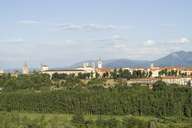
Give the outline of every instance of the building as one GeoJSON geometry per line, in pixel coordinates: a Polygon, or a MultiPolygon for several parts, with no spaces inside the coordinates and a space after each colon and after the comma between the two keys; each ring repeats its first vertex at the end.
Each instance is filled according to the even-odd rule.
{"type": "Polygon", "coordinates": [[[66,75],[74,74],[76,76],[80,73],[85,73],[87,72],[81,69],[51,69],[47,70],[41,71],[43,73],[51,75],[49,76],[52,77],[52,75],[56,73],[59,74],[68,74],[66,75]]]}
{"type": "Polygon", "coordinates": [[[183,68],[181,71],[181,73],[185,74],[187,76],[192,76],[192,68],[188,68],[190,67],[186,68],[183,68]]]}
{"type": "Polygon", "coordinates": [[[150,68],[147,69],[147,71],[152,73],[152,77],[155,77],[153,78],[158,77],[173,76],[179,76],[179,72],[180,74],[182,70],[182,67],[178,66],[168,66],[162,67],[154,66],[154,64],[151,64],[150,68]]]}
{"type": "Polygon", "coordinates": [[[101,58],[99,58],[99,60],[97,62],[97,68],[102,68],[103,63],[102,62],[101,58]]]}
{"type": "Polygon", "coordinates": [[[27,64],[25,63],[23,66],[22,72],[24,75],[28,75],[29,73],[29,68],[27,64]]]}
{"type": "Polygon", "coordinates": [[[11,77],[13,77],[17,78],[19,73],[19,72],[20,71],[16,70],[11,73],[11,77]]]}
{"type": "Polygon", "coordinates": [[[0,74],[4,74],[4,70],[2,69],[0,69],[0,74]]]}
{"type": "Polygon", "coordinates": [[[188,77],[180,77],[166,76],[167,77],[155,78],[144,78],[136,79],[132,79],[129,81],[128,82],[129,84],[134,83],[149,84],[151,85],[160,80],[161,80],[168,84],[173,84],[184,85],[184,86],[188,85],[192,87],[192,78],[188,77]]]}
{"type": "Polygon", "coordinates": [[[41,65],[41,71],[45,71],[49,70],[49,67],[46,65],[41,65]]]}
{"type": "Polygon", "coordinates": [[[49,74],[51,78],[52,76],[52,75],[56,73],[59,74],[68,74],[66,75],[74,74],[76,76],[80,73],[84,74],[85,73],[91,73],[95,74],[95,69],[91,67],[87,66],[89,67],[87,67],[83,65],[83,67],[77,68],[58,68],[48,69],[50,68],[46,65],[42,65],[41,68],[41,73],[49,74]]]}
{"type": "Polygon", "coordinates": [[[163,79],[161,80],[169,84],[173,84],[184,85],[188,85],[188,83],[191,87],[191,81],[192,79],[189,77],[178,77],[168,76],[170,77],[166,76],[168,77],[164,77],[160,78],[163,79]]]}
{"type": "Polygon", "coordinates": [[[159,77],[159,73],[161,70],[161,68],[159,67],[154,66],[154,64],[151,64],[150,68],[147,69],[147,72],[151,72],[152,74],[153,75],[150,77],[156,78],[154,77],[159,77]]]}
{"type": "Polygon", "coordinates": [[[85,73],[89,73],[93,74],[93,77],[96,77],[96,73],[97,73],[101,76],[103,76],[104,73],[109,73],[110,75],[111,70],[108,68],[104,68],[102,65],[102,61],[100,58],[97,62],[97,66],[96,67],[94,62],[90,64],[89,63],[85,63],[81,66],[83,67],[75,68],[70,69],[72,68],[60,69],[48,69],[50,68],[46,65],[41,65],[41,70],[39,70],[43,73],[49,74],[52,78],[52,75],[56,73],[61,74],[66,74],[68,75],[73,74],[77,76],[80,73],[84,74],[85,73]]]}
{"type": "Polygon", "coordinates": [[[100,78],[101,77],[105,74],[108,73],[108,75],[110,75],[111,69],[107,68],[106,68],[102,67],[104,68],[97,68],[96,67],[95,72],[99,74],[100,78]]]}

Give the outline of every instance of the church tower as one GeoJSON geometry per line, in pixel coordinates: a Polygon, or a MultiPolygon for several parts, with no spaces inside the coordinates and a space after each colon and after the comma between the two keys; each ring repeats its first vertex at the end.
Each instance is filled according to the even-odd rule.
{"type": "Polygon", "coordinates": [[[26,63],[23,65],[23,69],[22,72],[24,75],[28,75],[29,73],[29,68],[27,64],[26,63]]]}
{"type": "Polygon", "coordinates": [[[102,68],[102,61],[100,57],[97,63],[97,67],[99,68],[102,68]]]}

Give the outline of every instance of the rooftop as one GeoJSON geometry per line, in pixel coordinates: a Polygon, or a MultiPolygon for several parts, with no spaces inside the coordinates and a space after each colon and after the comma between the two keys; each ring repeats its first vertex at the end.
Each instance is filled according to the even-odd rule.
{"type": "Polygon", "coordinates": [[[81,69],[66,69],[58,68],[56,69],[50,69],[43,72],[56,71],[85,71],[81,69]]]}

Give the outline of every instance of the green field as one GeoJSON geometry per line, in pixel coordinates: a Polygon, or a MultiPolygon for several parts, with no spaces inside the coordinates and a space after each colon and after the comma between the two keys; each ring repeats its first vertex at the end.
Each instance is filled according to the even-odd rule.
{"type": "Polygon", "coordinates": [[[1,112],[0,115],[1,120],[0,121],[0,128],[117,128],[115,127],[124,128],[175,128],[191,128],[192,126],[192,119],[188,118],[184,119],[184,118],[179,119],[174,117],[161,118],[157,118],[149,116],[133,116],[129,115],[125,116],[105,115],[83,115],[85,123],[81,123],[77,121],[75,124],[73,120],[74,116],[75,115],[69,114],[61,114],[57,113],[51,114],[29,113],[21,113],[15,112],[9,113],[5,112],[1,112]],[[99,119],[101,124],[97,124],[99,119]],[[151,123],[152,122],[156,125],[150,125],[151,123]]]}

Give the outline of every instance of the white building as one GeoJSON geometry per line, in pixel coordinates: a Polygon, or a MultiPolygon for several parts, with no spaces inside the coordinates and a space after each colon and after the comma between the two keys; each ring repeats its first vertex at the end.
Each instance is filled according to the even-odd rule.
{"type": "Polygon", "coordinates": [[[41,71],[45,71],[50,69],[49,68],[47,65],[41,65],[41,71]]]}
{"type": "Polygon", "coordinates": [[[88,63],[84,63],[82,66],[82,67],[70,69],[71,68],[63,69],[48,69],[50,68],[46,65],[41,65],[41,73],[45,73],[50,75],[52,78],[52,75],[56,73],[61,74],[66,74],[68,75],[73,74],[77,76],[80,73],[84,74],[85,73],[91,73],[93,76],[94,77],[96,76],[96,72],[102,76],[103,73],[110,72],[110,69],[106,68],[103,68],[102,64],[102,60],[100,58],[97,62],[97,66],[95,66],[95,63],[90,64],[88,63]]]}
{"type": "Polygon", "coordinates": [[[102,63],[103,65],[101,58],[99,58],[99,60],[97,62],[97,66],[98,68],[102,68],[102,63]]]}
{"type": "Polygon", "coordinates": [[[191,87],[191,81],[192,79],[189,77],[164,77],[160,79],[163,79],[161,80],[169,84],[175,84],[182,85],[186,85],[190,84],[191,87]]]}
{"type": "Polygon", "coordinates": [[[56,73],[61,74],[67,74],[68,75],[73,74],[77,76],[79,73],[86,73],[86,71],[79,69],[51,69],[47,70],[41,71],[42,73],[49,74],[52,78],[52,75],[56,73]]]}
{"type": "Polygon", "coordinates": [[[0,74],[3,74],[4,72],[4,70],[2,69],[0,69],[0,74]]]}
{"type": "Polygon", "coordinates": [[[151,78],[152,77],[159,77],[159,72],[161,71],[160,67],[155,67],[154,64],[151,64],[150,68],[148,68],[148,72],[151,72],[152,74],[151,78]]]}
{"type": "Polygon", "coordinates": [[[182,73],[186,74],[188,76],[192,76],[192,68],[183,68],[181,72],[182,73]]]}
{"type": "Polygon", "coordinates": [[[68,74],[66,75],[74,74],[76,76],[80,73],[93,73],[94,76],[95,73],[95,69],[91,67],[86,67],[76,68],[70,69],[72,68],[60,69],[62,68],[58,69],[59,68],[55,69],[48,69],[50,68],[46,65],[42,65],[44,66],[41,66],[41,72],[47,74],[49,74],[52,78],[52,75],[56,73],[61,74],[68,74]]]}

